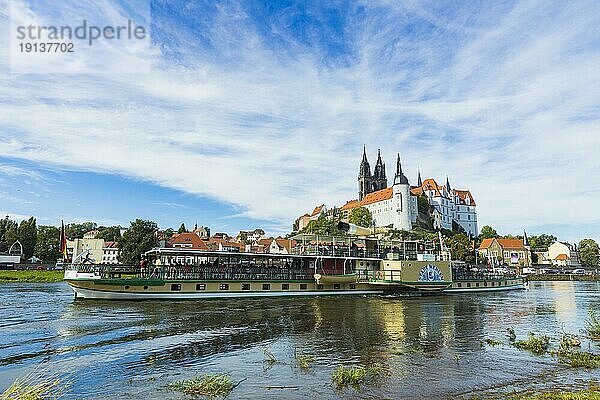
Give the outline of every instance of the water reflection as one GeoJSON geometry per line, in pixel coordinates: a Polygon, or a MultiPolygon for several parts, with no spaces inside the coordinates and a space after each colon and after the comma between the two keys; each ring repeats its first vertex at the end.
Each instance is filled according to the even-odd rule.
{"type": "Polygon", "coordinates": [[[113,397],[116,393],[133,398],[162,398],[172,396],[163,388],[167,382],[201,373],[221,371],[248,379],[231,398],[263,398],[268,394],[261,388],[267,383],[286,385],[296,381],[303,389],[287,396],[299,398],[315,395],[325,398],[336,398],[341,395],[328,383],[331,372],[337,365],[381,363],[389,372],[392,385],[366,388],[362,395],[378,397],[445,397],[502,384],[515,384],[515,369],[520,377],[535,377],[555,367],[551,359],[531,356],[508,346],[494,348],[482,347],[481,342],[487,338],[506,339],[506,327],[513,327],[520,337],[532,331],[556,336],[563,328],[576,333],[583,327],[587,308],[599,305],[598,284],[561,282],[543,284],[535,283],[529,292],[509,292],[492,294],[420,297],[369,297],[250,299],[171,302],[166,301],[130,302],[74,301],[66,285],[0,285],[0,302],[5,318],[0,327],[0,390],[8,384],[8,378],[19,368],[36,365],[46,360],[53,370],[67,372],[76,377],[72,398],[113,397]],[[314,356],[316,361],[308,374],[294,368],[293,356],[295,349],[314,356]],[[279,362],[265,369],[263,348],[270,348],[279,362]],[[23,297],[28,299],[27,312],[23,312],[23,297]]]}

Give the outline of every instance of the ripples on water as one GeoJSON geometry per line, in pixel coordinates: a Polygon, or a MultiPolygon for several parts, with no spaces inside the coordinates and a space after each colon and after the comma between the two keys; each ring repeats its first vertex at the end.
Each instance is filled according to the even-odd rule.
{"type": "MultiPolygon", "coordinates": [[[[555,345],[562,331],[577,333],[584,328],[588,308],[600,309],[599,283],[577,282],[532,283],[530,291],[521,291],[408,298],[371,296],[367,297],[251,299],[168,302],[164,301],[134,302],[76,301],[66,284],[0,284],[0,392],[18,376],[41,364],[41,368],[70,375],[73,384],[68,398],[181,398],[164,388],[167,383],[205,373],[229,372],[235,381],[247,378],[228,398],[338,398],[342,396],[361,398],[454,398],[500,387],[504,390],[542,385],[548,382],[564,384],[598,379],[598,371],[568,370],[558,366],[551,356],[537,357],[507,346],[506,328],[513,327],[520,338],[530,331],[555,337],[555,345]],[[330,383],[331,372],[340,364],[367,364],[380,362],[390,374],[383,384],[338,392],[330,383]],[[294,365],[294,349],[316,357],[309,371],[302,371],[294,365]],[[502,339],[506,343],[497,347],[480,346],[485,338],[502,339]],[[264,362],[263,348],[268,348],[279,361],[271,365],[264,362]],[[297,390],[266,390],[264,386],[298,386],[297,390]]],[[[584,340],[582,347],[600,351],[598,346],[584,340]]]]}

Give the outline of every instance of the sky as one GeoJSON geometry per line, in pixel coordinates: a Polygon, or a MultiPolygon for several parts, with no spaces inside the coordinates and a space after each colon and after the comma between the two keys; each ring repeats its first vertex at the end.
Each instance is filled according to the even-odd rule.
{"type": "Polygon", "coordinates": [[[133,2],[102,0],[96,2],[0,0],[0,213],[19,219],[34,215],[41,225],[88,221],[128,226],[135,217],[154,220],[162,227],[209,225],[215,233],[260,227],[273,234],[289,232],[295,218],[323,203],[330,207],[357,197],[357,173],[364,144],[373,168],[379,147],[391,179],[397,152],[401,154],[405,175],[415,185],[417,172],[443,183],[447,175],[452,187],[471,190],[477,204],[479,226],[492,225],[501,233],[551,233],[566,241],[600,237],[600,3],[596,1],[352,1],[137,1],[133,2]],[[148,28],[148,39],[142,43],[118,41],[96,43],[69,56],[54,55],[17,65],[14,24],[66,22],[74,25],[84,19],[114,24],[130,19],[148,28]]]}

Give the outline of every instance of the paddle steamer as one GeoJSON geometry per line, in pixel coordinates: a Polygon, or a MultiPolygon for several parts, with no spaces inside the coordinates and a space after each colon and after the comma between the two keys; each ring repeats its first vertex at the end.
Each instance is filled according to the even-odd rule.
{"type": "Polygon", "coordinates": [[[496,275],[489,272],[471,269],[451,263],[449,253],[438,247],[417,241],[386,241],[365,237],[321,237],[313,235],[296,236],[299,244],[288,254],[207,251],[182,248],[155,248],[143,254],[144,263],[139,267],[105,266],[90,264],[72,264],[65,271],[64,279],[74,290],[76,298],[128,300],[157,299],[196,299],[281,296],[315,296],[389,294],[439,294],[524,289],[528,285],[523,277],[513,274],[496,275]]]}

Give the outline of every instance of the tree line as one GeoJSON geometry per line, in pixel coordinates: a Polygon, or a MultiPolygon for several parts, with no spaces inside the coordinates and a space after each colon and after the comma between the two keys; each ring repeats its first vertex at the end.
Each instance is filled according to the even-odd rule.
{"type": "MultiPolygon", "coordinates": [[[[53,263],[61,258],[60,249],[60,228],[52,225],[38,225],[35,217],[25,219],[18,223],[7,216],[0,220],[0,253],[7,253],[14,242],[19,241],[22,246],[24,259],[29,259],[34,256],[44,263],[53,263]]],[[[85,233],[94,230],[98,231],[96,238],[119,243],[119,260],[124,264],[137,264],[142,253],[158,245],[158,239],[156,235],[159,226],[152,221],[136,219],[121,237],[121,226],[100,226],[94,222],[72,223],[65,225],[65,235],[70,240],[83,237],[85,233]]]]}

